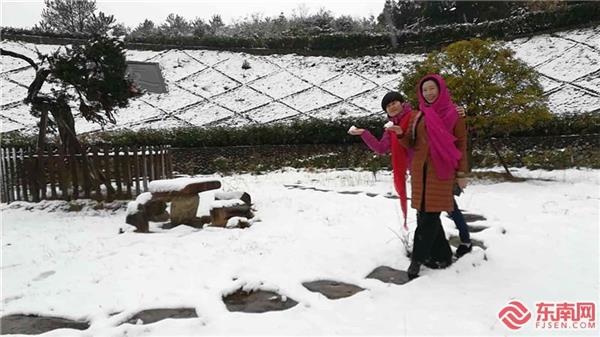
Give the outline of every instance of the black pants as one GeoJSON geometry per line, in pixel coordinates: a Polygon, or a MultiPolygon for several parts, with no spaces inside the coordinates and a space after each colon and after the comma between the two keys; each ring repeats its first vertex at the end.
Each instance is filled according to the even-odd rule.
{"type": "Polygon", "coordinates": [[[417,228],[414,235],[412,259],[420,263],[433,262],[451,262],[452,257],[452,253],[443,228],[441,223],[440,212],[425,212],[426,181],[427,173],[427,164],[425,164],[423,170],[423,192],[421,202],[421,210],[417,212],[417,228]]]}
{"type": "Polygon", "coordinates": [[[417,214],[417,228],[414,237],[412,259],[420,263],[431,262],[451,262],[452,257],[452,253],[440,220],[440,212],[427,212],[419,211],[417,214]]]}

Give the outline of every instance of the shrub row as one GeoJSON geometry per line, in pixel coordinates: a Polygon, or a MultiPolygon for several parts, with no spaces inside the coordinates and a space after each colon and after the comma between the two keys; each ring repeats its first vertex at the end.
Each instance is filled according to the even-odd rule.
{"type": "MultiPolygon", "coordinates": [[[[380,52],[403,51],[421,51],[439,47],[455,41],[477,37],[482,38],[498,38],[505,39],[530,35],[535,33],[596,24],[600,21],[600,3],[591,1],[569,6],[551,11],[530,12],[500,20],[469,24],[438,25],[415,30],[402,30],[391,34],[395,38],[381,32],[361,33],[332,33],[313,35],[291,36],[283,36],[276,38],[250,38],[230,36],[218,36],[208,35],[200,37],[196,36],[170,37],[158,35],[144,38],[126,37],[127,47],[138,49],[160,49],[178,47],[203,47],[226,50],[245,50],[259,52],[293,52],[315,54],[344,54],[348,55],[380,52]]],[[[3,27],[0,32],[4,37],[34,42],[73,43],[72,39],[86,39],[86,35],[77,33],[72,34],[58,33],[3,27]]]]}
{"type": "MultiPolygon", "coordinates": [[[[313,144],[346,144],[360,142],[360,137],[348,136],[347,131],[350,125],[354,125],[368,129],[376,136],[381,136],[386,120],[382,113],[381,117],[329,120],[309,120],[283,124],[254,125],[237,128],[218,127],[210,128],[194,127],[167,129],[144,129],[137,131],[126,130],[101,132],[79,136],[83,143],[92,144],[135,145],[152,145],[169,144],[175,147],[185,148],[219,146],[313,144]]],[[[586,113],[584,114],[570,114],[555,116],[548,121],[538,122],[529,130],[512,131],[512,133],[490,135],[496,137],[538,137],[577,134],[595,134],[600,133],[600,113],[586,113]]],[[[3,134],[2,145],[23,146],[34,146],[36,139],[33,135],[23,135],[18,132],[3,134]]]]}

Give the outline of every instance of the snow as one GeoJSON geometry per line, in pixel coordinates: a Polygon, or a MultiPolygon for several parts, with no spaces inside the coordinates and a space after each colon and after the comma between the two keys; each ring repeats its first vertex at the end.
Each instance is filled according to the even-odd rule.
{"type": "Polygon", "coordinates": [[[227,52],[218,51],[210,50],[185,50],[184,52],[191,57],[197,60],[202,60],[203,63],[212,67],[219,63],[227,60],[231,57],[231,53],[227,52]]]}
{"type": "Polygon", "coordinates": [[[298,110],[293,109],[288,106],[277,102],[273,102],[266,105],[259,107],[247,112],[247,116],[253,120],[259,123],[266,123],[280,120],[297,115],[298,114],[298,110]]]}
{"type": "Polygon", "coordinates": [[[127,60],[136,61],[141,61],[139,62],[147,61],[151,62],[153,61],[149,61],[154,58],[162,52],[143,50],[131,50],[129,49],[125,51],[126,58],[127,60]]]}
{"type": "Polygon", "coordinates": [[[179,82],[180,86],[200,96],[207,98],[214,96],[239,87],[242,84],[211,68],[202,71],[190,76],[184,81],[179,82]]]}
{"type": "Polygon", "coordinates": [[[181,51],[175,50],[170,50],[166,53],[163,53],[151,59],[151,62],[159,62],[164,78],[168,79],[175,82],[202,70],[207,69],[206,65],[200,63],[196,60],[181,51]]]}
{"type": "Polygon", "coordinates": [[[512,41],[508,44],[515,52],[516,57],[521,59],[532,66],[536,66],[550,60],[558,57],[567,50],[575,46],[577,44],[572,41],[548,35],[541,35],[526,39],[520,39],[512,41]]]}
{"type": "MultiPolygon", "coordinates": [[[[248,229],[230,229],[211,227],[200,229],[184,226],[165,231],[151,223],[152,235],[134,233],[124,223],[126,211],[70,213],[2,206],[2,315],[18,313],[47,315],[89,320],[92,326],[86,331],[58,330],[44,334],[50,336],[285,335],[368,335],[503,336],[512,334],[497,318],[499,310],[512,300],[518,299],[534,312],[536,302],[558,302],[597,301],[599,292],[598,209],[600,170],[532,171],[514,168],[515,175],[554,180],[531,180],[523,182],[474,181],[457,200],[462,209],[486,216],[487,220],[474,223],[490,227],[471,236],[486,243],[487,251],[476,248],[446,270],[423,269],[420,277],[401,286],[364,278],[376,267],[383,265],[404,270],[410,262],[403,254],[403,244],[393,232],[402,233],[398,201],[380,196],[393,191],[391,172],[378,172],[376,181],[372,173],[332,170],[311,172],[288,169],[261,175],[209,176],[198,178],[219,179],[229,188],[246,191],[252,195],[261,220],[248,229]],[[287,311],[256,314],[228,312],[220,297],[241,288],[273,290],[300,303],[287,311]],[[120,324],[142,309],[194,307],[199,317],[192,319],[168,319],[148,325],[120,324]],[[308,291],[300,284],[320,279],[331,279],[358,285],[366,290],[346,299],[329,300],[322,295],[308,291]],[[375,197],[335,193],[347,189],[381,193],[375,197]],[[327,192],[286,188],[287,183],[332,190],[327,192]]],[[[535,328],[532,321],[517,332],[522,335],[547,335],[548,331],[535,328]]],[[[206,212],[214,192],[200,193],[200,213],[206,212]]],[[[447,235],[457,235],[454,224],[443,215],[442,220],[447,235]]],[[[415,211],[409,210],[409,228],[415,229],[415,211]]],[[[575,331],[579,335],[597,335],[598,329],[575,331]]],[[[571,329],[552,332],[572,335],[571,329]]]]}
{"type": "Polygon", "coordinates": [[[582,86],[590,90],[595,92],[600,93],[600,77],[598,77],[594,78],[590,76],[591,77],[584,78],[574,83],[578,85],[582,86]]]}
{"type": "Polygon", "coordinates": [[[302,112],[307,112],[330,104],[338,102],[340,99],[318,88],[314,87],[303,92],[293,95],[282,100],[282,102],[297,109],[302,112]]]}
{"type": "MultiPolygon", "coordinates": [[[[174,117],[165,117],[163,118],[153,118],[134,123],[126,128],[130,130],[137,131],[143,129],[170,129],[183,127],[187,127],[192,126],[184,120],[174,117]]],[[[119,126],[115,127],[119,129],[119,126]]]]}
{"type": "Polygon", "coordinates": [[[224,108],[213,103],[203,102],[204,103],[187,108],[175,116],[197,126],[201,126],[211,122],[222,120],[231,117],[235,114],[231,110],[224,108]]]}
{"type": "Polygon", "coordinates": [[[387,88],[377,88],[377,89],[364,93],[349,100],[349,102],[355,105],[372,112],[381,112],[381,100],[384,95],[391,89],[387,88]]]}
{"type": "Polygon", "coordinates": [[[253,120],[247,117],[239,115],[236,114],[231,117],[208,124],[208,126],[221,127],[241,127],[257,123],[253,120]]]}
{"type": "Polygon", "coordinates": [[[4,105],[12,103],[17,102],[24,99],[27,95],[27,88],[15,83],[2,79],[0,79],[0,85],[2,89],[0,98],[2,103],[0,104],[4,105]]]}
{"type": "Polygon", "coordinates": [[[334,120],[340,118],[363,117],[369,113],[369,111],[365,109],[351,103],[345,102],[340,102],[329,106],[309,112],[309,115],[316,118],[334,120]]]}
{"type": "MultiPolygon", "coordinates": [[[[259,56],[236,52],[205,50],[184,50],[174,49],[163,51],[126,50],[128,60],[160,63],[169,93],[160,94],[148,93],[132,100],[131,106],[120,110],[117,125],[106,127],[115,129],[130,128],[136,129],[147,128],[164,129],[182,126],[220,126],[233,127],[284,121],[288,122],[313,118],[332,120],[342,118],[367,117],[381,112],[380,99],[390,90],[397,90],[404,73],[412,63],[425,59],[423,54],[396,53],[385,55],[340,58],[319,56],[303,56],[295,54],[259,56]],[[241,68],[245,60],[249,63],[250,69],[241,68]]],[[[600,30],[596,27],[540,35],[498,43],[515,51],[517,57],[538,71],[545,95],[550,97],[552,113],[595,112],[600,94],[600,30]]],[[[34,75],[32,68],[22,61],[5,57],[1,60],[0,83],[2,90],[2,104],[20,104],[34,75]]],[[[35,47],[47,53],[56,50],[57,45],[39,45],[2,40],[1,45],[36,59],[35,47]]],[[[17,129],[34,130],[36,120],[13,123],[1,131],[17,129]]],[[[82,133],[100,129],[85,122],[79,122],[82,133]]],[[[47,93],[51,88],[46,84],[41,91],[47,93]]]]}
{"type": "Polygon", "coordinates": [[[553,77],[565,81],[573,81],[590,73],[593,73],[600,69],[600,52],[584,45],[569,49],[561,57],[556,59],[537,68],[538,71],[545,74],[553,74],[553,77]]]}
{"type": "Polygon", "coordinates": [[[394,124],[392,121],[388,121],[388,122],[384,124],[384,128],[386,129],[391,127],[395,125],[394,124]]]}
{"type": "Polygon", "coordinates": [[[227,59],[215,66],[214,69],[228,74],[236,80],[242,83],[247,83],[270,74],[278,70],[280,68],[266,59],[268,58],[252,56],[242,53],[232,53],[232,55],[227,59]],[[243,69],[242,66],[246,60],[251,68],[247,69],[243,69]]]}
{"type": "Polygon", "coordinates": [[[374,89],[377,85],[366,79],[354,74],[342,74],[340,76],[323,83],[321,87],[327,91],[345,99],[356,95],[368,90],[374,89]]]}
{"type": "Polygon", "coordinates": [[[180,178],[157,180],[151,181],[148,186],[150,192],[156,193],[159,192],[175,192],[183,190],[187,185],[209,182],[215,181],[215,179],[209,178],[180,178]]]}
{"type": "Polygon", "coordinates": [[[3,107],[0,111],[0,115],[6,118],[19,123],[27,125],[32,124],[38,123],[39,119],[30,114],[31,107],[28,105],[17,105],[10,107],[3,107]]]}
{"type": "Polygon", "coordinates": [[[353,125],[348,129],[348,133],[351,134],[351,133],[356,131],[359,129],[354,125],[353,125]]]}
{"type": "Polygon", "coordinates": [[[214,98],[214,102],[227,108],[233,111],[242,112],[255,108],[259,106],[265,105],[271,101],[269,97],[260,93],[255,90],[248,87],[241,87],[214,98]]]}
{"type": "Polygon", "coordinates": [[[600,106],[600,96],[591,93],[569,85],[564,88],[563,90],[555,92],[548,96],[548,104],[550,109],[556,113],[564,113],[581,112],[597,110],[600,106]]]}
{"type": "Polygon", "coordinates": [[[117,124],[118,125],[126,126],[134,123],[138,123],[145,120],[155,118],[162,116],[163,112],[161,110],[154,107],[146,103],[141,100],[131,100],[126,108],[120,108],[116,110],[114,114],[117,124]]]}
{"type": "Polygon", "coordinates": [[[149,202],[152,198],[152,193],[150,192],[143,192],[137,196],[135,201],[139,203],[140,204],[144,205],[149,202]]]}
{"type": "Polygon", "coordinates": [[[26,127],[22,124],[4,117],[0,115],[0,132],[5,133],[3,132],[8,132],[18,130],[26,127]]]}
{"type": "Polygon", "coordinates": [[[266,92],[276,100],[307,89],[311,87],[311,85],[297,77],[285,71],[282,71],[274,75],[253,82],[250,86],[260,92],[264,93],[266,92]]]}
{"type": "Polygon", "coordinates": [[[175,84],[167,82],[168,92],[161,94],[151,93],[141,96],[140,100],[152,106],[163,110],[167,112],[173,112],[194,104],[204,101],[203,97],[191,93],[186,90],[181,88],[175,84]]]}
{"type": "Polygon", "coordinates": [[[212,210],[213,209],[231,207],[245,205],[245,204],[246,203],[241,200],[237,199],[230,199],[226,200],[217,200],[213,201],[210,205],[210,209],[212,210]]]}
{"type": "MultiPolygon", "coordinates": [[[[240,222],[248,222],[248,219],[244,217],[236,217],[229,218],[225,226],[227,228],[234,228],[239,226],[240,224],[240,222]]],[[[283,301],[285,301],[284,299],[283,301]]]]}
{"type": "Polygon", "coordinates": [[[139,208],[138,207],[140,204],[137,200],[135,201],[130,201],[127,205],[126,215],[133,215],[138,213],[139,212],[139,208]]]}
{"type": "Polygon", "coordinates": [[[225,200],[236,199],[240,199],[243,195],[246,192],[238,191],[234,191],[226,192],[223,191],[219,192],[215,192],[214,195],[215,199],[225,200]]]}

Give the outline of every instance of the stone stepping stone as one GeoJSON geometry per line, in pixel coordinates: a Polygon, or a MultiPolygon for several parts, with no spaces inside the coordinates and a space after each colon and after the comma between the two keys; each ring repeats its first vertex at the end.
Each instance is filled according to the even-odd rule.
{"type": "Polygon", "coordinates": [[[286,310],[297,305],[299,303],[294,300],[270,291],[259,290],[248,292],[240,289],[233,293],[223,297],[223,300],[228,310],[234,312],[258,313],[262,313],[270,311],[277,311],[286,310]]]}
{"type": "Polygon", "coordinates": [[[392,283],[400,285],[408,283],[410,280],[406,271],[401,270],[397,270],[386,266],[380,266],[373,270],[366,278],[376,279],[386,283],[392,283]]]}
{"type": "Polygon", "coordinates": [[[489,228],[490,227],[485,226],[473,225],[468,225],[468,229],[470,233],[475,233],[480,232],[489,228]]]}
{"type": "MultiPolygon", "coordinates": [[[[461,241],[459,236],[457,236],[452,235],[449,239],[449,244],[455,247],[456,248],[460,245],[461,241]]],[[[473,246],[479,247],[483,249],[484,250],[488,249],[487,248],[482,241],[475,239],[471,238],[471,242],[473,246]]]]}
{"type": "MultiPolygon", "coordinates": [[[[468,213],[462,210],[461,210],[463,214],[465,221],[465,222],[469,223],[479,221],[485,221],[488,219],[481,215],[473,213],[468,213]]],[[[468,226],[475,228],[472,231],[470,227],[470,232],[477,232],[487,228],[489,227],[481,226],[468,226]]],[[[447,218],[451,218],[449,214],[446,214],[447,218]]]]}
{"type": "Polygon", "coordinates": [[[479,221],[483,221],[488,220],[482,215],[471,213],[463,213],[464,218],[467,223],[479,221]]]}
{"type": "Polygon", "coordinates": [[[0,320],[0,334],[4,335],[9,334],[15,334],[36,335],[57,329],[68,329],[85,330],[89,328],[89,323],[84,321],[75,321],[58,317],[51,317],[32,315],[15,314],[13,315],[3,316],[0,320]]]}
{"type": "Polygon", "coordinates": [[[319,281],[307,282],[302,283],[304,287],[313,292],[318,292],[324,295],[329,299],[338,299],[352,296],[353,295],[364,290],[363,288],[351,284],[329,280],[317,280],[319,281]]]}
{"type": "Polygon", "coordinates": [[[151,309],[142,311],[136,314],[130,318],[125,323],[133,324],[137,324],[139,319],[143,324],[149,324],[157,322],[166,319],[175,319],[196,318],[198,317],[194,308],[179,308],[175,309],[151,309]]]}
{"type": "Polygon", "coordinates": [[[321,192],[333,192],[338,194],[347,195],[355,195],[364,194],[370,197],[375,197],[381,195],[386,198],[391,199],[399,199],[398,196],[391,194],[387,194],[383,195],[378,193],[367,192],[361,191],[336,191],[327,189],[323,189],[312,187],[293,184],[294,185],[285,185],[283,186],[289,189],[311,190],[321,192]]]}

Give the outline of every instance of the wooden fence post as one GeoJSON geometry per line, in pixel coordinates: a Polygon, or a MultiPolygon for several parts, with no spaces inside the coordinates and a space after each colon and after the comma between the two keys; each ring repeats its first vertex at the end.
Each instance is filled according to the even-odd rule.
{"type": "Polygon", "coordinates": [[[143,184],[144,192],[148,191],[148,176],[147,159],[146,152],[147,148],[146,146],[142,146],[142,164],[143,180],[143,184]]]}
{"type": "Polygon", "coordinates": [[[58,147],[58,159],[59,183],[61,191],[61,198],[64,200],[70,200],[71,193],[69,191],[71,185],[69,177],[69,173],[70,169],[69,168],[70,162],[65,162],[66,157],[65,156],[63,148],[60,144],[58,147]]]}
{"type": "Polygon", "coordinates": [[[136,196],[140,194],[141,194],[140,185],[140,161],[139,163],[140,158],[138,155],[138,151],[139,149],[137,145],[134,145],[133,148],[134,168],[135,179],[136,191],[136,196]]]}

